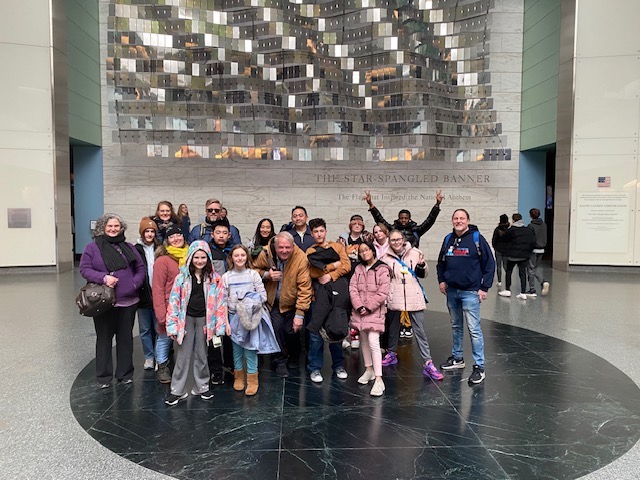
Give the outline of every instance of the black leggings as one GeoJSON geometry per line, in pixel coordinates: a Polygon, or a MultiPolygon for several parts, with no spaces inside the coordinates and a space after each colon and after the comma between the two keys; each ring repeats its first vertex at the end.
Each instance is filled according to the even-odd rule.
{"type": "Polygon", "coordinates": [[[526,287],[527,283],[526,277],[527,271],[528,259],[523,259],[525,260],[517,261],[507,260],[506,275],[506,290],[510,290],[512,278],[512,274],[513,270],[516,265],[518,266],[518,272],[520,281],[521,291],[520,293],[526,293],[526,287]]]}

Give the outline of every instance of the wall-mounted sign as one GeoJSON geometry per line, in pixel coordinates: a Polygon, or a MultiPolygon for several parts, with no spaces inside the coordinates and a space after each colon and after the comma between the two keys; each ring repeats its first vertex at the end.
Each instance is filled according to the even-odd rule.
{"type": "Polygon", "coordinates": [[[31,208],[8,208],[7,211],[8,224],[8,228],[31,228],[31,208]]]}
{"type": "Polygon", "coordinates": [[[627,253],[630,223],[630,194],[626,192],[597,192],[593,193],[577,193],[577,217],[576,252],[585,253],[627,253]]]}

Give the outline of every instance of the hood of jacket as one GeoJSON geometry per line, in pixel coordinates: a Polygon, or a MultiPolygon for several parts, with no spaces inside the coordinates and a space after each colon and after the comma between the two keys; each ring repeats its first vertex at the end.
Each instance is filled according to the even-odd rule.
{"type": "Polygon", "coordinates": [[[515,227],[523,227],[525,226],[522,220],[518,220],[518,221],[513,222],[512,226],[515,227]]]}
{"type": "Polygon", "coordinates": [[[542,219],[538,218],[536,219],[532,219],[530,223],[536,225],[542,225],[544,223],[542,219]]]}
{"type": "Polygon", "coordinates": [[[185,265],[180,268],[180,272],[179,276],[183,281],[190,276],[189,267],[192,261],[194,255],[197,251],[202,250],[207,254],[209,260],[213,265],[213,260],[210,247],[207,242],[201,240],[197,240],[190,244],[188,249],[186,258],[185,265]]]}

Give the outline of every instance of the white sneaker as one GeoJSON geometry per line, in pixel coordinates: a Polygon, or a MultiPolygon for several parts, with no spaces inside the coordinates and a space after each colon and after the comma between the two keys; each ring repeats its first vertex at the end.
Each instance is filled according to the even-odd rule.
{"type": "Polygon", "coordinates": [[[316,370],[311,373],[310,376],[311,381],[315,383],[321,383],[323,380],[323,378],[320,371],[316,370]]]}
{"type": "Polygon", "coordinates": [[[523,293],[519,293],[521,294],[516,295],[516,298],[523,300],[526,300],[527,299],[527,295],[523,293]]]}
{"type": "Polygon", "coordinates": [[[509,290],[503,290],[498,292],[498,295],[505,297],[511,297],[511,291],[509,290]]]}
{"type": "Polygon", "coordinates": [[[541,292],[542,296],[546,296],[549,292],[550,285],[549,282],[545,281],[542,285],[542,290],[541,292]]]}
{"type": "Polygon", "coordinates": [[[385,387],[384,383],[381,379],[375,381],[370,393],[371,396],[381,396],[384,392],[385,391],[385,387]]]}
{"type": "Polygon", "coordinates": [[[337,369],[336,367],[335,373],[338,379],[343,379],[343,380],[348,378],[348,374],[344,368],[342,367],[338,367],[337,369]]]}
{"type": "Polygon", "coordinates": [[[375,380],[375,374],[373,370],[365,370],[365,371],[362,375],[357,381],[359,384],[363,384],[364,385],[369,383],[370,381],[375,380]]]}
{"type": "Polygon", "coordinates": [[[345,338],[342,342],[342,348],[344,349],[348,349],[351,345],[351,341],[345,338]]]}
{"type": "Polygon", "coordinates": [[[154,358],[149,358],[144,360],[144,370],[153,370],[155,367],[155,363],[154,358]]]}

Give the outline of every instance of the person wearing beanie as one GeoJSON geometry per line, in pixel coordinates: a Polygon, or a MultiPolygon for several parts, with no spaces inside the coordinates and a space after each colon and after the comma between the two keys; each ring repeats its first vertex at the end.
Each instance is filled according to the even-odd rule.
{"type": "Polygon", "coordinates": [[[144,263],[146,271],[146,275],[145,280],[139,291],[139,296],[140,300],[137,311],[138,319],[139,335],[142,345],[145,359],[144,364],[144,370],[153,370],[155,366],[155,344],[157,320],[153,310],[153,303],[151,287],[151,281],[153,277],[153,268],[155,260],[155,250],[158,244],[156,237],[158,230],[157,224],[150,217],[143,217],[140,222],[139,230],[140,236],[135,246],[144,263]]]}
{"type": "Polygon", "coordinates": [[[505,213],[499,216],[499,224],[494,230],[491,242],[495,252],[497,283],[498,288],[502,286],[502,275],[503,271],[506,271],[506,258],[504,255],[507,243],[503,239],[503,237],[510,225],[508,216],[505,213]]]}

